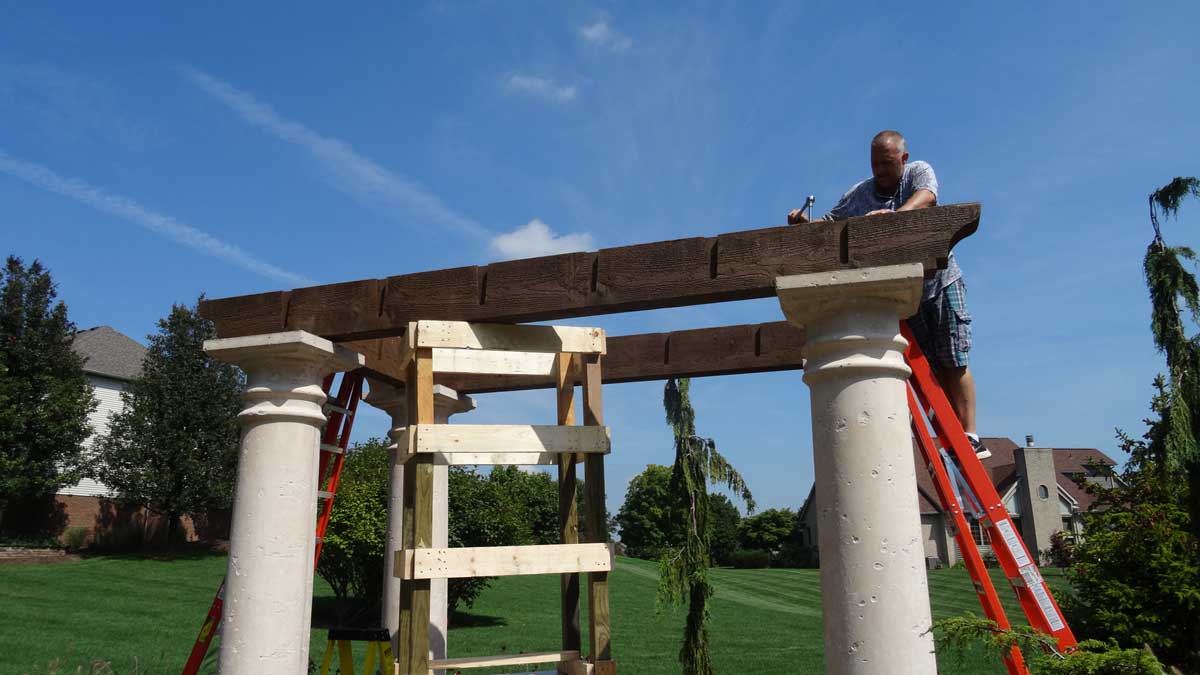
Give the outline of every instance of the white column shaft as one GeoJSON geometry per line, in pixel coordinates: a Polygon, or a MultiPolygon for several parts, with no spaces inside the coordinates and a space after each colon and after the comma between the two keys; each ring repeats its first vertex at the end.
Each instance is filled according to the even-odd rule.
{"type": "Polygon", "coordinates": [[[321,338],[300,332],[207,341],[206,350],[216,358],[241,365],[247,374],[246,407],[238,416],[243,429],[234,497],[218,670],[225,675],[291,675],[308,671],[320,432],[325,419],[321,406],[326,397],[319,384],[326,373],[357,367],[359,360],[321,338]]]}
{"type": "Polygon", "coordinates": [[[779,296],[790,321],[806,328],[806,382],[810,386],[824,625],[826,673],[841,675],[884,675],[898,672],[932,675],[936,672],[930,610],[905,386],[909,370],[902,359],[905,343],[898,330],[899,318],[911,315],[921,291],[921,266],[859,270],[833,275],[803,275],[778,279],[779,296]]]}

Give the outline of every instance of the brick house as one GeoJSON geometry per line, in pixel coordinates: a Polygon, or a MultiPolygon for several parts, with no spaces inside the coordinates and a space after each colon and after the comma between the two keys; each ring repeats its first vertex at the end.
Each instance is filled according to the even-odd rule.
{"type": "MultiPolygon", "coordinates": [[[[110,418],[124,408],[121,395],[141,372],[146,347],[107,325],[76,332],[72,347],[84,360],[83,368],[98,405],[87,419],[94,432],[84,442],[84,451],[89,463],[95,461],[93,448],[108,431],[110,418]]],[[[99,541],[118,547],[130,546],[143,541],[157,542],[166,536],[166,520],[143,509],[123,508],[110,488],[91,478],[84,478],[78,484],[60,489],[55,496],[58,512],[57,519],[64,528],[83,527],[89,530],[88,542],[93,543],[99,541]]],[[[189,517],[182,520],[182,531],[188,540],[197,540],[196,526],[189,517]]],[[[215,539],[222,537],[227,517],[223,514],[214,514],[215,539]]],[[[204,538],[211,538],[206,531],[204,538]]]]}
{"type": "MultiPolygon", "coordinates": [[[[1076,481],[1080,480],[1111,487],[1111,479],[1088,468],[1089,463],[1115,467],[1115,462],[1099,450],[1079,448],[1033,448],[1032,437],[1027,437],[1027,447],[1020,447],[1009,438],[993,437],[983,439],[992,456],[982,461],[1028,549],[1044,553],[1049,550],[1051,535],[1060,530],[1077,535],[1083,534],[1083,515],[1094,500],[1076,481]]],[[[914,442],[914,450],[925,556],[944,565],[954,564],[960,557],[950,529],[951,518],[942,512],[933,482],[920,451],[914,442]]],[[[814,485],[800,511],[802,544],[817,547],[817,523],[814,485]]],[[[972,518],[968,517],[973,537],[982,554],[990,553],[991,549],[986,533],[972,518]]]]}

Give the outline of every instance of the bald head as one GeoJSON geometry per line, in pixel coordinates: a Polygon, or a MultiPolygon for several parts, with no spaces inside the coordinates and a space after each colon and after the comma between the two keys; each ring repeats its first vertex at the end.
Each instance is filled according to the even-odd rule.
{"type": "Polygon", "coordinates": [[[905,139],[902,134],[897,131],[891,130],[885,130],[876,134],[873,138],[871,144],[872,148],[878,147],[891,149],[892,148],[896,149],[902,154],[907,152],[905,139]]]}
{"type": "Polygon", "coordinates": [[[875,179],[877,191],[883,194],[889,194],[897,189],[903,176],[904,166],[909,157],[906,148],[905,139],[898,131],[886,130],[876,134],[871,143],[871,160],[872,172],[875,179]]]}

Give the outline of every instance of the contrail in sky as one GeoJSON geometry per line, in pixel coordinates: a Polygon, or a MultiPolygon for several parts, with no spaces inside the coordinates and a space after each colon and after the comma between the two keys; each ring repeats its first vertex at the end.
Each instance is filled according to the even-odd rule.
{"type": "Polygon", "coordinates": [[[141,226],[200,252],[226,261],[251,272],[295,286],[307,286],[316,284],[311,279],[285,270],[254,257],[235,245],[227,243],[170,216],[152,210],[127,197],[112,194],[78,179],[63,177],[46,167],[16,158],[0,149],[0,171],[40,188],[75,200],[93,208],[141,226]]]}
{"type": "Polygon", "coordinates": [[[465,234],[491,237],[495,234],[474,220],[457,212],[445,205],[439,197],[420,184],[393,172],[358,152],[344,141],[323,135],[300,123],[282,116],[269,105],[258,100],[251,94],[197,69],[184,66],[180,70],[188,80],[207,94],[231,109],[245,121],[266,131],[284,141],[300,147],[321,163],[333,177],[337,187],[357,198],[381,204],[386,208],[399,208],[432,220],[437,224],[454,228],[465,234]]]}

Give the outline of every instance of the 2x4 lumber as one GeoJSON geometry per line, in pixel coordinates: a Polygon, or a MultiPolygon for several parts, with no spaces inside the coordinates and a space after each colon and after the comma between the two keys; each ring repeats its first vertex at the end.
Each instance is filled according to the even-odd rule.
{"type": "MultiPolygon", "coordinates": [[[[431,611],[431,581],[427,578],[410,578],[401,580],[400,616],[398,636],[397,670],[402,675],[425,674],[429,669],[429,630],[431,611]]],[[[402,538],[404,549],[410,551],[428,550],[433,544],[433,455],[415,456],[404,468],[402,538]]],[[[435,419],[433,385],[432,352],[427,347],[416,350],[408,368],[408,396],[409,420],[416,424],[433,425],[435,419]]]]}
{"type": "Polygon", "coordinates": [[[605,350],[605,332],[599,328],[564,326],[516,325],[437,320],[422,320],[411,323],[407,333],[407,341],[410,349],[425,347],[455,349],[512,351],[519,352],[604,354],[605,350]]]}
{"type": "MultiPolygon", "coordinates": [[[[608,570],[598,570],[588,574],[590,658],[597,664],[611,660],[611,619],[608,586],[608,570]]],[[[588,455],[585,460],[585,501],[587,524],[587,539],[591,542],[606,542],[608,537],[605,506],[606,496],[603,455],[588,455]]],[[[584,424],[598,429],[603,423],[602,381],[601,356],[586,356],[583,366],[583,402],[584,424]]]]}
{"type": "Polygon", "coordinates": [[[580,652],[576,650],[565,650],[556,652],[543,652],[523,653],[508,655],[438,659],[430,662],[431,669],[476,668],[560,662],[580,661],[580,652]]]}
{"type": "Polygon", "coordinates": [[[536,452],[573,453],[609,453],[610,445],[609,428],[597,426],[517,425],[415,424],[409,426],[397,444],[411,454],[438,453],[536,452]]]}
{"type": "MultiPolygon", "coordinates": [[[[437,466],[529,466],[546,465],[557,466],[562,453],[538,452],[457,452],[455,453],[435,453],[433,463],[437,466]]],[[[398,458],[399,463],[407,463],[414,455],[402,454],[398,458]]]]}
{"type": "MultiPolygon", "coordinates": [[[[577,467],[575,454],[560,454],[557,459],[559,496],[559,525],[562,544],[579,544],[577,493],[577,467]]],[[[580,623],[580,578],[578,573],[568,573],[560,576],[561,645],[564,650],[580,650],[582,643],[580,623]]],[[[580,356],[560,353],[555,356],[553,374],[556,386],[557,420],[559,425],[570,426],[575,424],[575,386],[571,375],[575,364],[580,356]]]]}
{"type": "Polygon", "coordinates": [[[929,272],[944,267],[952,246],[978,228],[981,206],[971,203],[797,226],[785,226],[496,263],[481,267],[463,267],[246,296],[208,300],[201,304],[201,314],[215,322],[220,337],[276,332],[300,328],[338,342],[401,335],[411,321],[430,319],[507,323],[529,322],[774,296],[774,279],[778,276],[917,262],[929,272]]]}
{"type": "Polygon", "coordinates": [[[443,548],[424,548],[396,551],[393,562],[395,575],[406,580],[426,581],[436,578],[473,578],[493,576],[511,576],[589,572],[606,572],[612,569],[612,554],[611,545],[604,543],[518,546],[443,548]]]}
{"type": "Polygon", "coordinates": [[[556,354],[532,352],[433,348],[433,360],[435,375],[449,373],[531,376],[549,377],[553,371],[556,354]]]}

